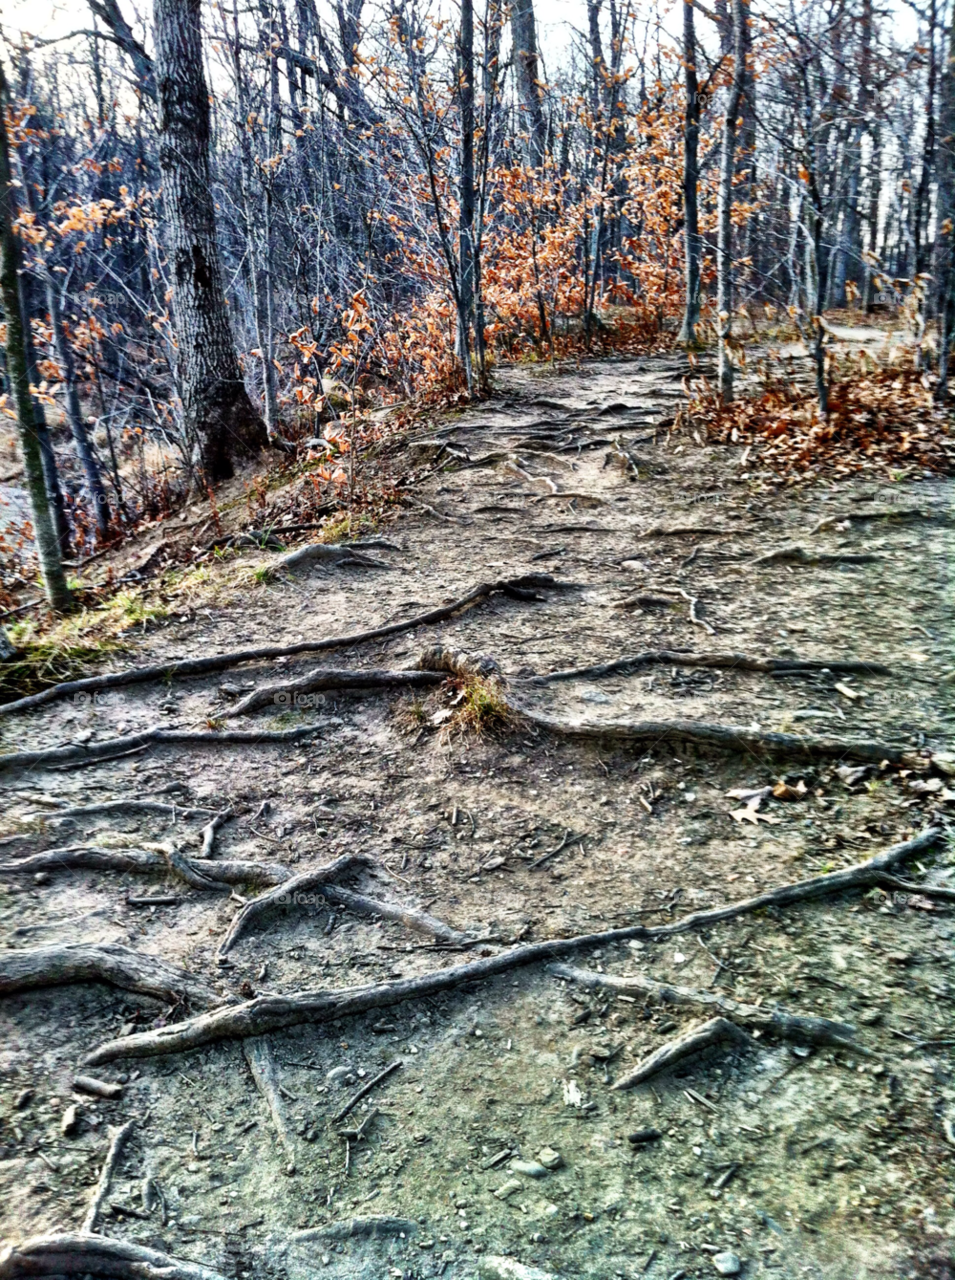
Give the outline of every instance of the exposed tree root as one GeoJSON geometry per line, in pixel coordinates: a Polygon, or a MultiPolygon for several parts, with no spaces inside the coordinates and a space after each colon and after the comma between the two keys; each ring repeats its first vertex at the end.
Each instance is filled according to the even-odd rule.
{"type": "Polygon", "coordinates": [[[715,1017],[665,1044],[639,1063],[633,1070],[614,1082],[612,1089],[617,1090],[629,1089],[691,1056],[723,1043],[732,1042],[749,1048],[757,1043],[742,1029],[724,1017],[715,1017]]]}
{"type": "Polygon", "coordinates": [[[206,1012],[179,1023],[107,1042],[96,1049],[85,1060],[90,1066],[124,1057],[147,1057],[188,1050],[222,1039],[262,1034],[301,1023],[320,1023],[436,994],[472,982],[484,981],[529,964],[556,959],[580,949],[633,939],[655,940],[706,927],[762,909],[786,906],[878,883],[878,877],[908,857],[933,846],[941,835],[940,828],[929,828],[908,841],[891,847],[862,864],[805,881],[792,883],[741,901],[699,911],[662,926],[631,925],[596,933],[521,945],[493,956],[425,975],[339,991],[313,991],[289,996],[277,995],[261,996],[236,1006],[206,1012]]]}
{"type": "MultiPolygon", "coordinates": [[[[143,850],[122,850],[104,849],[94,846],[76,846],[42,852],[14,861],[0,864],[0,877],[45,871],[88,869],[136,873],[169,870],[169,863],[163,855],[143,850]]],[[[209,877],[226,885],[250,884],[255,886],[279,884],[291,877],[292,872],[278,864],[266,864],[248,861],[218,861],[206,863],[198,859],[189,859],[190,865],[202,876],[208,869],[209,877]]]]}
{"type": "Polygon", "coordinates": [[[338,1221],[323,1227],[305,1229],[293,1233],[290,1238],[291,1243],[305,1243],[322,1240],[343,1240],[359,1238],[366,1239],[405,1236],[413,1236],[419,1229],[418,1224],[411,1220],[387,1216],[379,1216],[338,1221]]]}
{"type": "Polygon", "coordinates": [[[720,993],[693,989],[658,982],[641,974],[611,975],[562,964],[548,965],[548,971],[554,975],[591,989],[599,988],[628,993],[640,993],[660,1002],[710,1009],[744,1027],[802,1043],[823,1044],[862,1052],[853,1039],[854,1030],[852,1026],[823,1018],[788,1013],[784,1010],[742,1003],[720,993]]]}
{"type": "Polygon", "coordinates": [[[70,744],[38,750],[0,754],[0,772],[31,767],[47,767],[59,764],[76,762],[87,763],[113,758],[122,753],[151,746],[172,745],[193,745],[212,746],[233,744],[250,745],[262,745],[296,742],[316,735],[321,731],[316,725],[277,731],[252,731],[232,730],[215,732],[171,730],[157,728],[113,739],[81,744],[70,744]]]}
{"type": "Polygon", "coordinates": [[[473,941],[471,935],[454,929],[446,923],[427,914],[394,903],[381,901],[343,888],[337,885],[328,884],[319,890],[326,899],[358,914],[373,915],[402,924],[410,930],[431,936],[438,942],[446,945],[461,946],[473,941]]]}
{"type": "Polygon", "coordinates": [[[668,650],[645,652],[620,658],[611,662],[585,667],[561,670],[533,677],[530,682],[539,686],[560,681],[630,673],[649,665],[722,668],[762,673],[800,674],[827,670],[835,674],[891,675],[891,669],[880,664],[856,660],[830,659],[760,658],[739,654],[715,652],[692,653],[668,650]]]}
{"type": "Polygon", "coordinates": [[[515,716],[555,736],[596,740],[612,740],[630,743],[680,742],[735,752],[748,752],[759,756],[782,755],[803,759],[851,759],[872,762],[906,763],[915,761],[914,749],[863,739],[858,740],[812,735],[796,735],[777,732],[759,732],[745,727],[688,721],[607,722],[594,724],[572,724],[552,719],[514,704],[507,704],[515,716]]]}
{"type": "Polygon", "coordinates": [[[0,996],[7,996],[31,989],[82,982],[99,982],[173,1002],[188,1000],[194,1007],[203,1008],[222,1003],[224,999],[210,986],[190,973],[153,956],[137,952],[115,944],[99,945],[78,943],[53,945],[48,947],[0,952],[0,996]]]}
{"type": "Polygon", "coordinates": [[[275,906],[294,902],[308,894],[310,890],[319,890],[333,880],[368,866],[369,860],[358,856],[344,855],[323,866],[288,878],[269,891],[251,900],[242,907],[233,919],[218,948],[219,957],[225,956],[256,919],[275,906]]]}
{"type": "Polygon", "coordinates": [[[819,553],[808,551],[802,545],[792,545],[783,547],[756,557],[748,562],[750,567],[763,566],[778,563],[807,565],[834,564],[867,564],[884,560],[883,556],[872,553],[819,553]]]}
{"type": "Polygon", "coordinates": [[[192,887],[201,890],[223,892],[231,892],[231,887],[223,881],[212,877],[197,868],[194,862],[174,848],[167,848],[163,850],[163,855],[170,869],[181,879],[192,887]]]}
{"type": "Polygon", "coordinates": [[[110,1130],[111,1139],[106,1158],[102,1167],[99,1179],[82,1225],[81,1230],[84,1234],[94,1233],[97,1219],[109,1190],[110,1181],[124,1145],[135,1126],[135,1120],[129,1120],[119,1128],[110,1130]]]}
{"type": "Polygon", "coordinates": [[[9,1246],[0,1253],[0,1280],[24,1280],[28,1277],[47,1276],[55,1277],[74,1276],[110,1277],[116,1280],[224,1280],[221,1274],[200,1264],[184,1261],[146,1247],[97,1235],[55,1234],[31,1238],[18,1246],[9,1246]]]}
{"type": "Polygon", "coordinates": [[[209,823],[203,828],[200,857],[205,859],[212,858],[214,850],[215,838],[219,828],[227,822],[233,815],[232,807],[228,807],[213,817],[209,823]]]}
{"type": "Polygon", "coordinates": [[[133,668],[60,683],[34,694],[0,706],[0,717],[31,709],[76,693],[97,691],[143,683],[158,683],[219,672],[244,663],[269,660],[347,647],[411,631],[421,626],[432,625],[448,620],[463,609],[483,601],[496,594],[523,601],[538,600],[538,590],[567,587],[548,574],[529,574],[482,584],[447,605],[427,611],[410,619],[363,631],[285,646],[267,646],[161,664],[133,668]]]}
{"type": "Polygon", "coordinates": [[[286,1173],[291,1176],[295,1172],[296,1161],[293,1137],[288,1122],[281,1094],[274,1060],[268,1039],[264,1037],[246,1038],[242,1047],[256,1086],[267,1104],[273,1124],[287,1156],[286,1173]]]}
{"type": "Polygon", "coordinates": [[[158,802],[134,799],[130,798],[113,800],[96,804],[59,809],[51,812],[49,817],[57,819],[77,817],[89,817],[119,812],[134,812],[182,818],[202,817],[214,813],[214,810],[201,807],[188,807],[158,802]]]}
{"type": "Polygon", "coordinates": [[[303,568],[316,564],[328,564],[340,566],[353,566],[369,568],[390,569],[395,567],[351,547],[319,543],[311,543],[295,551],[282,556],[268,566],[266,571],[267,577],[272,578],[281,573],[303,568]]]}
{"type": "Polygon", "coordinates": [[[944,518],[946,513],[937,509],[933,510],[923,507],[895,508],[890,507],[866,512],[855,512],[831,515],[820,519],[809,531],[810,535],[832,528],[841,523],[847,522],[858,524],[881,520],[933,519],[944,518]]]}
{"type": "Polygon", "coordinates": [[[375,669],[362,671],[316,668],[295,680],[278,682],[255,689],[226,712],[226,717],[231,718],[252,712],[266,706],[281,709],[296,705],[298,699],[316,692],[328,690],[356,690],[372,688],[413,688],[428,687],[441,682],[444,677],[439,672],[418,670],[389,670],[375,669]]]}

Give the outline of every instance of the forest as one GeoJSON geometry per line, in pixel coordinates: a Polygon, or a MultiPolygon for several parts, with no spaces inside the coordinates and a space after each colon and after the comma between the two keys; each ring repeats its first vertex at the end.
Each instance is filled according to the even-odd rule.
{"type": "Polygon", "coordinates": [[[741,1277],[949,1280],[955,1275],[955,923],[955,651],[952,647],[955,439],[955,2],[928,0],[211,0],[11,0],[0,38],[0,1280],[40,1275],[156,1280],[534,1280],[741,1277]]]}

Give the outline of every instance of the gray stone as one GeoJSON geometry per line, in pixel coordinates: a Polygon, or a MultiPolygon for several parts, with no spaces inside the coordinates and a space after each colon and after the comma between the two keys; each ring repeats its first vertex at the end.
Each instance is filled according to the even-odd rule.
{"type": "Polygon", "coordinates": [[[742,1262],[738,1255],[730,1251],[726,1251],[713,1256],[712,1261],[717,1273],[722,1276],[737,1276],[742,1270],[742,1262]]]}
{"type": "Polygon", "coordinates": [[[564,1162],[562,1156],[555,1150],[547,1146],[538,1151],[537,1160],[546,1170],[555,1170],[561,1167],[564,1162]]]}
{"type": "Polygon", "coordinates": [[[523,1264],[512,1258],[496,1255],[488,1255],[478,1261],[479,1273],[483,1280],[556,1280],[552,1273],[546,1272],[536,1267],[523,1264]]]}
{"type": "Polygon", "coordinates": [[[546,1176],[547,1172],[547,1168],[542,1164],[535,1161],[516,1160],[511,1162],[510,1169],[513,1173],[518,1173],[531,1178],[541,1178],[546,1176]]]}

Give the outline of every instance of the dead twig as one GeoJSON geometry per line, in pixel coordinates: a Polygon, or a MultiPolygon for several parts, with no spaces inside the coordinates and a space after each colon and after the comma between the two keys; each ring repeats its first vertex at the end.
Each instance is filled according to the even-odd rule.
{"type": "Polygon", "coordinates": [[[404,1064],[401,1059],[396,1059],[370,1080],[363,1085],[344,1105],[333,1117],[334,1122],[337,1123],[344,1119],[363,1098],[404,1064]]]}
{"type": "Polygon", "coordinates": [[[98,1216],[108,1193],[110,1181],[124,1144],[135,1126],[135,1120],[129,1120],[119,1128],[111,1130],[111,1140],[96,1188],[81,1227],[81,1232],[85,1234],[94,1232],[98,1216]]]}

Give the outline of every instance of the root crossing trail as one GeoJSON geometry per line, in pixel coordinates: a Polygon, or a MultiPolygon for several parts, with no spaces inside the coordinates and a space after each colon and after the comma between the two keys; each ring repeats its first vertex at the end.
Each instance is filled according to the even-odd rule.
{"type": "Polygon", "coordinates": [[[366,554],[306,554],[241,545],[198,585],[191,613],[148,626],[120,666],[0,715],[2,969],[0,1109],[0,1272],[217,1275],[522,1277],[714,1275],[714,1258],[756,1277],[935,1275],[955,1235],[951,816],[955,811],[950,624],[954,530],[949,483],[867,474],[835,487],[783,488],[732,449],[669,433],[687,363],[678,355],[501,372],[493,398],[408,439],[402,468],[422,477],[366,554]],[[96,1236],[79,1232],[95,1200],[96,1236]]]}

